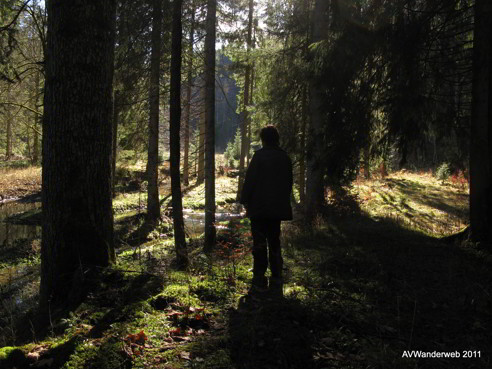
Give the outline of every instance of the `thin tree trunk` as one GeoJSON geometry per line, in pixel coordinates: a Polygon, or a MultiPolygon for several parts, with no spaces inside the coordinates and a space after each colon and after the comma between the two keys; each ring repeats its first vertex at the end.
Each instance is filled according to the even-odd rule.
{"type": "MultiPolygon", "coordinates": [[[[197,152],[199,144],[199,135],[194,134],[196,135],[194,142],[195,140],[195,149],[193,153],[194,155],[194,175],[197,179],[198,175],[198,152],[197,152]]],[[[198,180],[197,183],[198,185],[198,180]]]]}
{"type": "Polygon", "coordinates": [[[31,158],[31,162],[32,161],[31,150],[31,145],[30,134],[29,130],[30,131],[29,127],[27,127],[25,133],[27,149],[28,153],[28,157],[31,158]]]}
{"type": "Polygon", "coordinates": [[[366,179],[370,179],[371,175],[370,174],[370,143],[368,142],[364,147],[364,156],[363,161],[364,159],[363,165],[364,163],[364,178],[366,179]]]}
{"type": "MultiPolygon", "coordinates": [[[[249,119],[247,129],[247,133],[246,160],[246,166],[249,166],[250,160],[251,143],[252,133],[252,124],[251,119],[249,119]]],[[[253,105],[254,82],[254,80],[255,66],[253,62],[251,69],[250,91],[249,102],[250,105],[253,105]]]]}
{"type": "MultiPolygon", "coordinates": [[[[10,107],[7,107],[6,116],[7,125],[6,130],[6,155],[5,155],[7,160],[10,160],[13,154],[12,151],[12,116],[11,112],[10,107]]],[[[8,101],[11,101],[11,89],[9,85],[7,94],[8,98],[8,101]]]]}
{"type": "Polygon", "coordinates": [[[475,7],[475,20],[473,62],[472,116],[470,146],[470,214],[471,236],[474,241],[491,242],[491,232],[490,228],[492,191],[491,186],[491,141],[492,95],[491,91],[492,75],[492,48],[490,36],[492,31],[492,3],[488,0],[476,0],[475,7]]]}
{"type": "MultiPolygon", "coordinates": [[[[310,221],[319,213],[324,202],[324,184],[323,179],[324,171],[323,158],[324,116],[322,113],[322,108],[324,104],[323,87],[320,80],[316,76],[312,76],[309,82],[310,92],[310,101],[311,123],[309,133],[309,138],[307,162],[306,204],[306,210],[307,220],[310,221]]],[[[325,0],[316,0],[313,16],[313,31],[312,42],[316,43],[325,39],[328,28],[329,12],[328,13],[329,3],[325,0]]]]}
{"type": "Polygon", "coordinates": [[[112,137],[112,191],[113,199],[116,195],[115,190],[116,178],[115,171],[116,173],[117,150],[117,136],[119,116],[120,102],[120,93],[118,90],[114,90],[113,113],[112,137]]]}
{"type": "Polygon", "coordinates": [[[158,153],[159,131],[159,86],[160,66],[161,44],[162,5],[162,0],[153,0],[152,25],[152,41],[150,82],[149,99],[149,133],[148,156],[147,167],[148,187],[147,210],[147,223],[153,228],[160,218],[159,190],[158,187],[158,153]]]}
{"type": "Polygon", "coordinates": [[[240,127],[241,139],[241,144],[239,168],[239,176],[237,196],[238,200],[240,198],[245,176],[245,166],[247,147],[248,147],[247,140],[247,128],[249,120],[249,114],[247,110],[249,103],[251,67],[250,62],[250,52],[252,40],[252,25],[254,5],[253,0],[249,0],[248,28],[247,37],[247,47],[245,75],[245,82],[243,94],[243,104],[242,119],[240,127]]]}
{"type": "Polygon", "coordinates": [[[113,241],[113,218],[111,194],[112,88],[114,58],[116,0],[110,0],[98,2],[83,0],[76,3],[59,0],[47,1],[48,21],[48,36],[45,66],[46,78],[44,102],[42,176],[42,192],[43,224],[42,228],[40,306],[42,312],[47,313],[51,306],[79,300],[82,296],[84,278],[91,267],[105,267],[115,260],[113,241]]]}
{"type": "Polygon", "coordinates": [[[185,186],[189,186],[189,157],[190,135],[191,97],[192,90],[193,64],[193,53],[194,37],[195,15],[195,7],[193,3],[192,9],[190,30],[189,37],[189,56],[187,77],[186,96],[185,118],[184,121],[184,152],[183,175],[183,182],[185,186]]]}
{"type": "MultiPolygon", "coordinates": [[[[310,85],[304,84],[302,91],[301,120],[299,158],[299,171],[298,175],[299,195],[299,199],[302,206],[306,205],[306,138],[309,115],[308,94],[310,85]]],[[[311,28],[306,26],[305,42],[303,49],[303,56],[304,60],[309,60],[309,47],[311,36],[311,28]]],[[[310,0],[303,0],[303,8],[306,18],[307,16],[306,23],[311,26],[310,0]]]]}
{"type": "Polygon", "coordinates": [[[215,122],[215,65],[216,17],[216,5],[217,0],[208,0],[207,5],[206,31],[205,46],[205,90],[206,94],[205,98],[206,118],[205,165],[205,237],[204,250],[208,252],[214,248],[216,236],[215,221],[215,122]]]}
{"type": "Polygon", "coordinates": [[[202,91],[203,100],[202,110],[200,114],[199,125],[198,153],[198,160],[197,179],[196,183],[200,184],[204,182],[204,173],[205,151],[205,146],[206,124],[206,88],[204,84],[202,91]]]}
{"type": "Polygon", "coordinates": [[[306,130],[307,126],[308,114],[307,87],[304,87],[302,91],[302,103],[301,110],[302,108],[300,139],[300,144],[299,163],[299,175],[298,179],[299,187],[300,203],[305,205],[306,195],[305,187],[306,185],[305,181],[306,171],[306,159],[305,155],[306,145],[306,130]]]}
{"type": "MultiPolygon", "coordinates": [[[[32,164],[37,165],[39,162],[39,142],[38,127],[38,123],[41,117],[38,113],[34,115],[33,125],[34,129],[33,130],[33,137],[32,160],[32,164]]],[[[35,96],[34,100],[35,104],[35,109],[33,110],[38,110],[40,106],[39,100],[40,94],[40,72],[36,70],[35,75],[35,96]]]]}
{"type": "Polygon", "coordinates": [[[173,0],[173,7],[172,36],[171,62],[170,101],[170,165],[171,183],[174,235],[176,254],[176,259],[178,267],[182,268],[186,267],[188,263],[183,216],[182,201],[182,195],[180,177],[180,131],[181,109],[181,85],[182,25],[181,19],[182,7],[182,0],[173,0]]]}

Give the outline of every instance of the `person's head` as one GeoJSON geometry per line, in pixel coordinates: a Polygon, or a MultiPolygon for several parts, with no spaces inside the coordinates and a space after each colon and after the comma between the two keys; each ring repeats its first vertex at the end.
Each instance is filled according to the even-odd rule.
{"type": "Polygon", "coordinates": [[[260,137],[262,144],[262,146],[278,146],[279,144],[279,135],[278,131],[275,126],[271,125],[266,125],[268,126],[263,127],[260,132],[260,137]]]}

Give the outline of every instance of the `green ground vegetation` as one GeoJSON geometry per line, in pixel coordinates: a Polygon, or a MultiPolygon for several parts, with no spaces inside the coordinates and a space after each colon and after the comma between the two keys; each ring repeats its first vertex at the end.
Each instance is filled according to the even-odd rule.
{"type": "MultiPolygon", "coordinates": [[[[492,304],[491,255],[480,246],[465,242],[451,244],[445,236],[460,230],[467,222],[467,188],[461,183],[439,180],[427,173],[400,172],[382,179],[360,180],[332,196],[329,212],[311,227],[304,227],[302,219],[284,223],[282,238],[285,266],[285,281],[282,290],[253,295],[248,293],[251,277],[251,235],[247,218],[220,223],[217,249],[209,255],[203,254],[200,235],[189,238],[190,266],[187,271],[175,271],[172,262],[174,255],[171,226],[164,222],[157,231],[143,239],[137,236],[142,220],[140,209],[130,206],[115,209],[119,243],[117,264],[108,270],[94,271],[89,277],[86,300],[68,312],[54,312],[49,324],[37,325],[34,312],[27,312],[21,325],[11,321],[10,341],[0,352],[0,367],[99,368],[356,368],[488,368],[491,362],[492,323],[490,313],[492,304]],[[471,359],[418,359],[403,357],[406,350],[453,352],[473,351],[471,359]]],[[[225,203],[234,196],[235,180],[225,176],[218,179],[225,203]]],[[[185,194],[184,203],[191,208],[200,209],[200,187],[191,187],[185,194]]],[[[120,191],[115,204],[126,194],[130,197],[139,191],[120,191]]]]}

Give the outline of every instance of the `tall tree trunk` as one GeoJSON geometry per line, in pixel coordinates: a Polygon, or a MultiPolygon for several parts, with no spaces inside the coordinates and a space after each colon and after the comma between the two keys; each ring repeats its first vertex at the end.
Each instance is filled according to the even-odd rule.
{"type": "Polygon", "coordinates": [[[204,182],[204,174],[205,152],[205,146],[206,124],[206,89],[205,82],[202,91],[202,97],[203,95],[202,102],[203,100],[202,110],[200,113],[199,126],[198,149],[198,160],[197,179],[196,183],[200,184],[204,182]]]}
{"type": "MultiPolygon", "coordinates": [[[[309,135],[307,162],[306,204],[306,210],[307,220],[310,221],[318,214],[324,202],[324,188],[323,177],[324,173],[323,156],[324,147],[323,143],[324,131],[324,116],[322,112],[322,108],[325,102],[322,90],[323,90],[322,81],[315,76],[311,76],[309,83],[310,97],[309,101],[311,116],[309,135]]],[[[316,43],[325,39],[327,35],[329,19],[329,2],[325,0],[316,0],[312,19],[313,21],[312,42],[316,43]]]]}
{"type": "Polygon", "coordinates": [[[369,141],[364,147],[363,156],[364,174],[364,178],[366,179],[370,179],[370,156],[371,146],[369,141]]]}
{"type": "Polygon", "coordinates": [[[306,184],[305,178],[306,174],[306,160],[305,156],[306,144],[306,134],[308,115],[307,87],[303,87],[302,93],[301,120],[300,140],[299,145],[300,145],[299,152],[299,170],[298,179],[299,189],[300,203],[305,205],[306,196],[306,192],[305,188],[306,184]]]}
{"type": "Polygon", "coordinates": [[[112,191],[113,199],[116,195],[115,190],[116,177],[115,174],[116,170],[117,150],[117,137],[119,116],[120,102],[120,93],[119,89],[114,91],[113,112],[112,135],[112,191]]]}
{"type": "Polygon", "coordinates": [[[27,126],[25,133],[27,149],[28,153],[28,157],[31,158],[31,162],[32,161],[31,150],[30,130],[27,126]]]}
{"type": "MultiPolygon", "coordinates": [[[[300,203],[304,206],[306,202],[306,138],[309,116],[309,108],[308,101],[309,85],[305,82],[302,88],[301,117],[301,123],[299,149],[299,168],[298,179],[300,203]]],[[[306,19],[306,24],[310,25],[306,27],[305,40],[303,48],[303,59],[307,61],[309,60],[309,46],[311,38],[311,23],[310,0],[303,0],[303,9],[306,19]]]]}
{"type": "Polygon", "coordinates": [[[187,76],[186,97],[185,115],[184,122],[184,152],[183,175],[183,182],[185,186],[189,186],[189,158],[190,136],[191,98],[192,89],[193,67],[193,52],[194,38],[195,16],[195,7],[193,3],[191,11],[191,21],[189,37],[189,55],[187,76]]]}
{"type": "MultiPolygon", "coordinates": [[[[33,130],[33,139],[32,160],[32,164],[37,165],[39,162],[39,140],[38,127],[38,123],[41,117],[38,113],[34,115],[33,125],[34,129],[33,130]]],[[[40,102],[39,104],[40,96],[40,72],[36,70],[35,75],[35,87],[34,110],[38,111],[40,107],[40,102]]]]}
{"type": "Polygon", "coordinates": [[[216,17],[216,6],[217,0],[207,0],[207,7],[206,29],[205,48],[205,94],[206,135],[205,146],[205,231],[204,250],[208,252],[212,250],[215,245],[216,234],[215,223],[215,65],[216,17]]]}
{"type": "MultiPolygon", "coordinates": [[[[5,155],[7,160],[10,160],[13,154],[12,151],[12,115],[10,105],[5,108],[7,109],[6,114],[6,125],[7,123],[6,132],[6,155],[5,155]]],[[[7,94],[8,100],[8,101],[12,101],[11,96],[11,89],[9,85],[7,94]]]]}
{"type": "Polygon", "coordinates": [[[158,188],[158,153],[159,131],[159,86],[160,66],[161,44],[162,6],[162,0],[153,0],[152,25],[152,44],[150,74],[149,107],[149,138],[147,168],[148,186],[147,209],[147,222],[151,227],[155,225],[160,218],[159,189],[158,188]]]}
{"type": "Polygon", "coordinates": [[[492,95],[491,91],[492,85],[492,48],[490,35],[492,34],[492,3],[488,0],[476,0],[475,7],[475,17],[473,65],[472,113],[470,159],[470,215],[471,235],[473,240],[482,242],[491,241],[491,228],[490,230],[492,189],[491,172],[491,143],[492,95]]]}
{"type": "MultiPolygon", "coordinates": [[[[247,131],[246,158],[246,166],[249,166],[250,160],[251,143],[252,133],[252,124],[251,119],[249,119],[247,127],[247,131]]],[[[251,70],[250,90],[249,103],[251,105],[253,105],[254,83],[255,71],[255,65],[256,64],[252,63],[251,70]]]]}
{"type": "Polygon", "coordinates": [[[254,5],[253,0],[249,0],[248,28],[247,35],[247,47],[245,75],[245,81],[243,95],[243,110],[241,115],[242,117],[240,128],[241,138],[241,144],[239,168],[239,179],[238,184],[237,199],[240,198],[245,176],[245,166],[247,147],[248,147],[247,140],[247,128],[249,120],[249,115],[247,109],[249,105],[250,81],[251,73],[250,56],[250,52],[252,40],[252,26],[254,5]]]}
{"type": "Polygon", "coordinates": [[[46,76],[44,104],[42,175],[42,199],[43,217],[41,259],[40,308],[45,312],[52,306],[80,298],[81,284],[88,268],[95,266],[106,266],[115,260],[113,241],[113,220],[111,191],[112,93],[116,0],[110,0],[97,2],[86,0],[75,3],[61,0],[47,0],[48,22],[47,50],[45,66],[46,76]]]}
{"type": "Polygon", "coordinates": [[[181,268],[187,267],[188,262],[185,235],[182,204],[182,197],[180,177],[180,131],[181,109],[181,84],[182,24],[181,20],[182,6],[182,0],[173,0],[173,7],[172,33],[171,66],[170,97],[170,165],[171,183],[174,235],[177,265],[181,268]]]}

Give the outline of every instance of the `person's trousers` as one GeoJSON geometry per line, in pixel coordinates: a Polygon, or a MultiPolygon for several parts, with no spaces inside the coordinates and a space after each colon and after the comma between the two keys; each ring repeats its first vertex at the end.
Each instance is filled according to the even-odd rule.
{"type": "Polygon", "coordinates": [[[260,281],[265,278],[265,273],[269,263],[272,277],[281,279],[282,275],[283,260],[281,255],[280,234],[280,227],[281,221],[279,220],[263,219],[251,219],[251,228],[253,240],[253,280],[260,281]]]}

